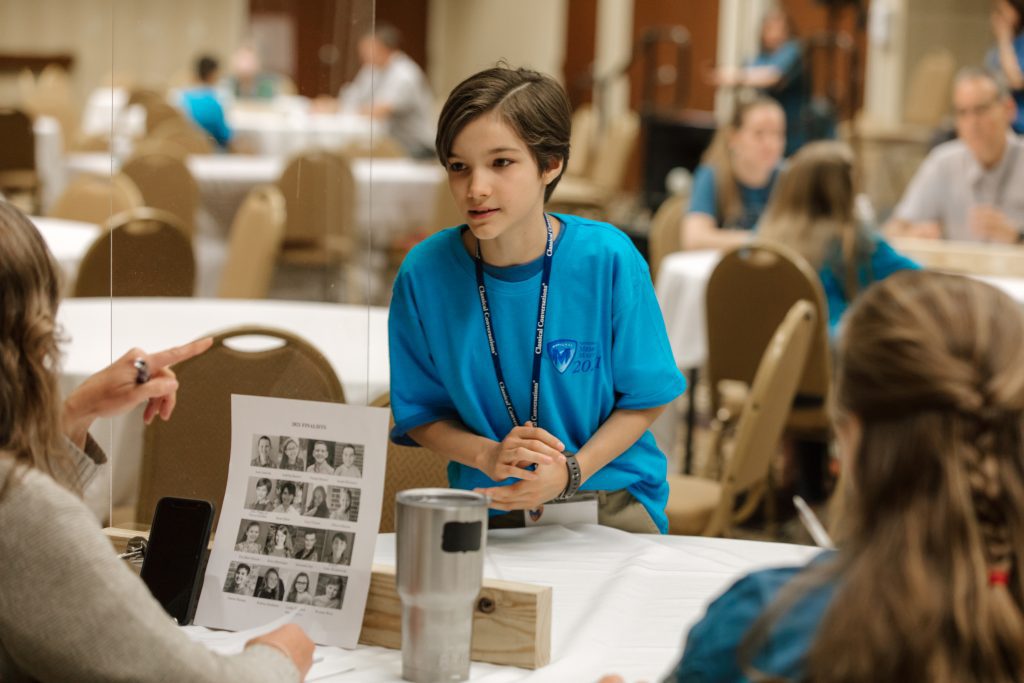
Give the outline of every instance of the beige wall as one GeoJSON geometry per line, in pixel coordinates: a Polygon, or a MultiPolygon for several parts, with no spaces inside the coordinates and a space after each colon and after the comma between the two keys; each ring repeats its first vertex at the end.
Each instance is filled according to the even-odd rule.
{"type": "MultiPolygon", "coordinates": [[[[75,60],[71,75],[80,104],[92,89],[106,80],[111,73],[147,85],[163,85],[176,74],[187,73],[194,58],[205,51],[224,58],[231,54],[241,37],[247,18],[248,0],[0,0],[0,51],[31,53],[63,52],[72,54],[75,60]]],[[[0,101],[11,102],[14,95],[13,77],[4,77],[0,87],[0,101]]]]}
{"type": "Polygon", "coordinates": [[[464,78],[503,59],[513,66],[527,66],[550,74],[561,80],[564,60],[567,7],[567,0],[431,0],[429,20],[431,29],[428,37],[429,77],[438,99],[442,102],[449,91],[464,78]]]}
{"type": "Polygon", "coordinates": [[[872,12],[888,11],[887,31],[869,41],[865,103],[868,116],[875,121],[892,124],[901,121],[903,100],[910,74],[921,57],[930,49],[943,46],[952,52],[959,66],[981,65],[993,42],[989,21],[990,4],[982,0],[873,0],[872,12]]]}

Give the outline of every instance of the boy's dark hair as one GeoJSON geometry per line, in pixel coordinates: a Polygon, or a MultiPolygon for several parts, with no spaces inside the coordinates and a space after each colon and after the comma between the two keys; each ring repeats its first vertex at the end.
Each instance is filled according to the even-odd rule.
{"type": "Polygon", "coordinates": [[[467,124],[494,109],[523,141],[532,153],[541,172],[560,159],[563,165],[560,174],[545,188],[545,202],[549,199],[566,168],[570,152],[571,108],[565,89],[551,77],[532,70],[499,65],[470,76],[452,90],[440,114],[435,146],[441,165],[446,166],[454,140],[467,124]]]}
{"type": "Polygon", "coordinates": [[[210,76],[218,70],[219,64],[215,58],[208,55],[204,55],[199,58],[196,63],[196,74],[200,81],[207,82],[210,76]]]}

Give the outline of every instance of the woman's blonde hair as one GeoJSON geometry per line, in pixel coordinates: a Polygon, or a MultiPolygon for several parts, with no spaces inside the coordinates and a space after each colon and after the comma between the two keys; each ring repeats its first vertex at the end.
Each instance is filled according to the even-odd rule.
{"type": "Polygon", "coordinates": [[[708,148],[702,156],[701,163],[710,167],[714,172],[716,196],[715,203],[719,226],[731,226],[736,224],[743,218],[744,209],[730,149],[730,142],[734,134],[743,127],[750,113],[762,107],[770,107],[782,111],[781,107],[776,100],[766,96],[758,96],[752,99],[738,103],[734,109],[730,118],[715,134],[708,148]]]}
{"type": "Polygon", "coordinates": [[[775,186],[758,228],[758,237],[782,243],[800,253],[817,272],[827,264],[836,271],[837,279],[843,284],[846,301],[851,301],[858,291],[857,268],[871,256],[872,244],[869,234],[856,218],[855,205],[854,157],[851,149],[844,143],[832,141],[819,141],[806,144],[789,160],[775,186]]]}
{"type": "Polygon", "coordinates": [[[773,621],[815,587],[834,585],[836,589],[806,659],[806,679],[817,683],[902,681],[1011,683],[1024,680],[1024,572],[1024,315],[1009,297],[985,284],[962,277],[904,270],[872,286],[850,310],[839,350],[837,405],[862,424],[859,445],[847,458],[838,555],[803,573],[749,636],[747,646],[764,638],[773,621]]]}
{"type": "MultiPolygon", "coordinates": [[[[15,472],[28,468],[39,469],[71,488],[76,486],[60,426],[60,397],[56,372],[59,360],[58,338],[55,319],[59,298],[60,284],[55,263],[41,235],[26,217],[11,204],[0,200],[0,457],[14,458],[15,472]]],[[[16,480],[17,476],[9,476],[0,486],[0,496],[16,480]]]]}

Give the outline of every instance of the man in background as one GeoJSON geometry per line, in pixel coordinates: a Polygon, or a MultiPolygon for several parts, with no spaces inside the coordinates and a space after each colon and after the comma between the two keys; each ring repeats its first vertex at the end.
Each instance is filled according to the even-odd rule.
{"type": "Polygon", "coordinates": [[[912,180],[886,228],[888,235],[979,242],[1024,243],[1024,143],[1009,129],[1016,115],[1016,106],[1005,85],[989,72],[973,67],[959,72],[954,84],[953,105],[958,139],[938,145],[925,159],[912,180]]]}
{"type": "Polygon", "coordinates": [[[342,89],[339,95],[341,111],[357,112],[387,123],[387,132],[413,157],[428,158],[432,156],[435,131],[435,118],[432,94],[422,69],[400,49],[400,32],[390,24],[379,24],[373,32],[362,37],[357,47],[362,66],[353,81],[342,89]]]}

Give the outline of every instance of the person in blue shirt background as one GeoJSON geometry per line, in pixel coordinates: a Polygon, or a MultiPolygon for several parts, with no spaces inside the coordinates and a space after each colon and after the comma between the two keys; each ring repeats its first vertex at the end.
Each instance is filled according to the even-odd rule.
{"type": "Polygon", "coordinates": [[[774,195],[758,228],[759,237],[784,244],[803,256],[820,277],[826,299],[830,332],[834,333],[844,313],[857,294],[871,284],[900,270],[920,268],[917,263],[895,251],[880,235],[855,217],[854,155],[846,144],[832,141],[818,141],[806,145],[789,161],[776,186],[774,195]]]}
{"type": "Polygon", "coordinates": [[[566,215],[548,215],[543,208],[564,170],[569,153],[570,109],[565,90],[550,77],[530,70],[498,67],[472,75],[452,91],[441,113],[435,148],[466,224],[440,231],[415,247],[404,261],[395,281],[389,317],[393,440],[421,445],[448,457],[450,485],[489,494],[501,525],[523,525],[523,512],[580,491],[599,491],[597,517],[601,523],[636,532],[666,532],[667,462],[647,428],[668,403],[685,391],[685,382],[674,361],[646,263],[625,234],[610,225],[566,215]]]}
{"type": "Polygon", "coordinates": [[[991,22],[997,45],[989,54],[988,65],[993,71],[1002,75],[1011,91],[1017,106],[1017,113],[1012,125],[1014,131],[1019,134],[1024,134],[1024,0],[997,0],[991,16],[991,22]]]}
{"type": "Polygon", "coordinates": [[[729,122],[717,131],[694,174],[689,208],[683,220],[681,242],[685,249],[721,249],[739,246],[748,240],[768,201],[775,181],[785,142],[786,119],[781,107],[772,98],[760,97],[737,105],[729,122]]]}
{"type": "MultiPolygon", "coordinates": [[[[900,270],[919,268],[915,262],[899,254],[875,232],[857,218],[855,207],[854,162],[852,151],[843,142],[819,141],[808,144],[789,160],[777,183],[772,197],[758,230],[759,239],[778,242],[794,250],[807,261],[820,277],[827,309],[829,335],[834,337],[844,313],[860,292],[876,281],[881,280],[900,270]]],[[[811,503],[822,502],[827,496],[828,445],[823,439],[802,438],[794,440],[792,452],[796,467],[798,493],[811,503]]]]}
{"type": "Polygon", "coordinates": [[[182,93],[182,101],[183,107],[193,121],[201,128],[210,135],[221,149],[227,149],[231,140],[232,132],[227,124],[223,107],[219,100],[215,89],[219,76],[219,68],[217,60],[209,56],[203,56],[196,61],[196,75],[199,85],[182,93]]]}
{"type": "Polygon", "coordinates": [[[781,6],[775,4],[767,10],[761,22],[759,51],[752,61],[740,68],[720,67],[713,72],[711,82],[722,87],[752,87],[777,100],[784,110],[787,124],[785,155],[790,156],[807,141],[804,117],[810,94],[801,42],[796,35],[791,19],[781,6]]]}
{"type": "Polygon", "coordinates": [[[805,567],[759,571],[741,579],[710,605],[704,618],[690,630],[681,661],[666,680],[690,683],[745,683],[752,680],[813,681],[817,683],[872,683],[877,681],[1010,682],[1024,680],[1024,473],[1021,425],[1024,420],[1024,314],[1006,294],[974,279],[923,271],[905,271],[871,287],[850,311],[839,347],[835,433],[844,472],[836,551],[821,554],[805,567]]]}

